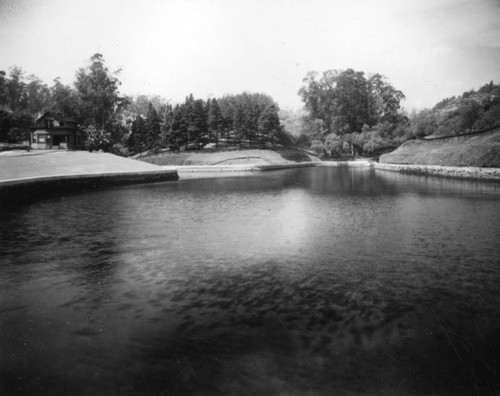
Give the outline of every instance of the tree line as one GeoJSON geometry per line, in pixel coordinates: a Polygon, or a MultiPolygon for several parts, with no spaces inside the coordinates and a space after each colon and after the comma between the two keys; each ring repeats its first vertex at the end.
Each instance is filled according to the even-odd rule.
{"type": "Polygon", "coordinates": [[[144,96],[130,97],[120,94],[120,70],[109,71],[101,54],[91,56],[88,66],[78,69],[73,85],[65,85],[57,78],[50,87],[34,75],[26,76],[20,67],[12,67],[9,74],[0,70],[0,142],[15,142],[29,139],[29,130],[35,119],[46,111],[52,111],[76,120],[86,135],[88,149],[111,150],[122,155],[166,149],[174,150],[197,149],[204,147],[272,147],[278,145],[297,145],[333,157],[359,155],[375,155],[395,149],[406,140],[431,135],[447,135],[488,128],[500,123],[500,86],[490,82],[476,90],[470,90],[457,97],[445,98],[432,108],[409,112],[400,106],[406,96],[389,82],[387,78],[378,73],[369,75],[352,69],[307,73],[298,92],[305,106],[301,112],[283,111],[270,96],[258,93],[244,93],[203,100],[189,94],[182,103],[173,104],[158,96],[144,96]]]}
{"type": "Polygon", "coordinates": [[[120,82],[119,77],[120,71],[110,72],[106,66],[102,54],[94,54],[88,66],[77,71],[73,86],[65,85],[57,78],[50,87],[33,75],[26,77],[20,67],[12,67],[8,76],[4,71],[0,71],[0,141],[13,142],[29,139],[29,130],[36,117],[49,110],[75,119],[86,134],[89,149],[104,149],[126,154],[168,148],[172,150],[197,149],[207,145],[222,146],[244,145],[269,147],[276,145],[291,144],[291,139],[285,132],[279,120],[279,107],[269,95],[245,93],[204,100],[194,98],[191,93],[183,103],[173,105],[158,96],[148,97],[141,95],[136,98],[124,96],[119,93],[120,82]]]}
{"type": "MultiPolygon", "coordinates": [[[[284,131],[280,123],[278,105],[267,95],[255,93],[243,93],[236,95],[227,95],[223,97],[204,100],[195,98],[191,93],[183,102],[174,106],[169,103],[158,103],[155,107],[151,100],[144,111],[144,106],[134,106],[143,109],[138,111],[131,125],[131,131],[126,143],[127,147],[133,152],[156,151],[166,147],[171,150],[188,149],[199,149],[209,144],[216,146],[256,146],[269,147],[277,145],[291,144],[292,140],[284,131]]],[[[144,102],[144,96],[137,99],[144,102]]]]}
{"type": "Polygon", "coordinates": [[[406,98],[403,93],[392,86],[385,77],[378,73],[367,77],[363,71],[348,70],[329,70],[322,73],[312,72],[308,73],[303,81],[303,85],[299,92],[304,104],[307,115],[302,119],[304,132],[300,134],[298,141],[307,144],[319,153],[327,154],[335,157],[343,155],[366,154],[373,154],[378,152],[395,148],[400,142],[396,137],[403,135],[402,131],[409,122],[408,118],[401,110],[401,101],[406,98]]]}
{"type": "MultiPolygon", "coordinates": [[[[392,86],[385,77],[377,73],[367,77],[364,72],[348,70],[330,70],[322,73],[310,72],[304,79],[299,94],[302,98],[306,112],[294,124],[297,143],[311,148],[321,155],[335,157],[358,154],[371,156],[394,150],[407,140],[432,135],[454,135],[492,127],[500,124],[500,86],[491,82],[481,87],[476,91],[472,89],[457,97],[446,98],[439,102],[431,109],[408,112],[401,107],[401,101],[405,98],[403,93],[392,86]]],[[[291,122],[288,118],[286,125],[291,122]]]]}
{"type": "Polygon", "coordinates": [[[122,124],[121,116],[122,112],[130,102],[127,98],[119,94],[120,82],[118,78],[120,71],[110,72],[104,64],[104,60],[101,54],[95,54],[91,59],[88,66],[77,71],[73,86],[63,84],[59,78],[55,79],[52,86],[47,85],[34,75],[25,76],[23,71],[19,66],[12,67],[8,76],[4,71],[0,71],[0,141],[16,141],[29,138],[29,131],[36,118],[48,110],[75,119],[83,129],[105,131],[111,138],[118,139],[126,133],[126,127],[122,124]]]}

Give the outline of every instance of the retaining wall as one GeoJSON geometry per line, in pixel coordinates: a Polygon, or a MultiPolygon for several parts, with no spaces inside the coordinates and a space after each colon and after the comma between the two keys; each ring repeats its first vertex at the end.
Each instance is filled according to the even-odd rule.
{"type": "Polygon", "coordinates": [[[44,196],[55,195],[62,192],[75,191],[84,191],[112,185],[121,185],[143,183],[161,182],[165,181],[178,180],[179,176],[176,170],[169,169],[157,170],[159,171],[119,172],[84,174],[58,175],[13,179],[0,181],[0,203],[4,204],[13,203],[13,204],[30,200],[37,199],[44,196]]]}
{"type": "Polygon", "coordinates": [[[393,171],[403,173],[429,176],[450,177],[473,180],[477,180],[500,181],[500,168],[459,167],[432,165],[395,164],[381,163],[375,163],[375,169],[380,170],[393,171]]]}

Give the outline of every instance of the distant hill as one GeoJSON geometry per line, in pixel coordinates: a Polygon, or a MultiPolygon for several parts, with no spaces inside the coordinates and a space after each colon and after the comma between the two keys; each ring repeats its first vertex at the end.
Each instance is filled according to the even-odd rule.
{"type": "Polygon", "coordinates": [[[422,111],[414,116],[411,121],[414,136],[419,137],[432,135],[437,136],[457,135],[476,130],[486,129],[500,124],[500,86],[491,82],[480,87],[477,91],[473,90],[468,91],[457,97],[446,98],[437,103],[432,109],[422,111]]]}
{"type": "Polygon", "coordinates": [[[431,165],[454,166],[495,167],[500,167],[500,127],[481,134],[466,136],[441,139],[429,140],[422,139],[410,140],[406,142],[393,152],[380,156],[379,161],[383,163],[408,164],[431,165]]]}

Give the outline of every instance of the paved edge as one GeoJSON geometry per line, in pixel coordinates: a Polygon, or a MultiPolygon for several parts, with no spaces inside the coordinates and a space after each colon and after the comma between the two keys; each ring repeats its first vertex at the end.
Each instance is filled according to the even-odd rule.
{"type": "Polygon", "coordinates": [[[122,185],[160,182],[178,180],[179,176],[175,169],[160,169],[162,170],[121,172],[94,173],[88,174],[70,174],[25,178],[0,181],[0,203],[6,204],[11,203],[16,203],[56,194],[61,192],[76,191],[84,191],[114,185],[122,185]]]}
{"type": "Polygon", "coordinates": [[[15,202],[36,198],[46,195],[53,195],[59,192],[76,190],[82,191],[114,185],[149,183],[179,180],[179,172],[181,175],[212,173],[245,172],[267,171],[308,167],[360,167],[373,168],[377,170],[398,172],[419,175],[456,178],[481,181],[500,181],[500,168],[456,167],[433,165],[423,165],[378,163],[367,160],[363,161],[332,161],[258,165],[210,165],[188,166],[163,166],[159,170],[141,171],[96,173],[84,174],[68,174],[5,180],[0,181],[0,203],[15,202]]]}
{"type": "Polygon", "coordinates": [[[385,163],[375,163],[376,170],[389,171],[418,175],[456,178],[481,181],[500,181],[500,168],[459,167],[432,165],[397,164],[385,163]]]}
{"type": "MultiPolygon", "coordinates": [[[[175,167],[181,175],[184,173],[206,173],[211,172],[215,173],[219,172],[223,173],[240,172],[254,172],[276,170],[321,166],[322,167],[336,167],[340,166],[361,167],[373,167],[373,162],[369,161],[332,161],[316,162],[312,161],[310,162],[304,162],[280,164],[271,164],[239,165],[180,165],[175,167]]],[[[173,166],[164,166],[163,169],[171,169],[173,166]]]]}

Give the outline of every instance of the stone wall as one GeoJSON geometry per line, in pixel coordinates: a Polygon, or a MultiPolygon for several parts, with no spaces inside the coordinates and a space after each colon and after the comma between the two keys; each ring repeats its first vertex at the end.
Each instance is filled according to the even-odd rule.
{"type": "Polygon", "coordinates": [[[434,165],[393,164],[383,163],[376,163],[374,167],[378,170],[382,170],[393,171],[403,173],[422,175],[431,176],[450,177],[477,180],[481,180],[500,181],[500,168],[461,167],[444,166],[434,165]]]}

